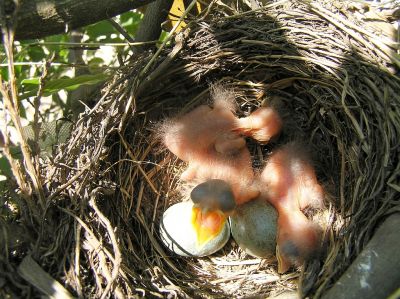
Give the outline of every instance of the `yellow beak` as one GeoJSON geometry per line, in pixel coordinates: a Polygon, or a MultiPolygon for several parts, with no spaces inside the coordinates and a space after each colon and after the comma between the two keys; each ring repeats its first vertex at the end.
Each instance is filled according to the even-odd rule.
{"type": "Polygon", "coordinates": [[[192,210],[192,220],[191,218],[192,225],[196,233],[197,237],[197,246],[201,247],[214,238],[219,235],[225,224],[226,217],[222,211],[216,210],[207,211],[209,210],[203,210],[198,207],[193,207],[192,210]]]}

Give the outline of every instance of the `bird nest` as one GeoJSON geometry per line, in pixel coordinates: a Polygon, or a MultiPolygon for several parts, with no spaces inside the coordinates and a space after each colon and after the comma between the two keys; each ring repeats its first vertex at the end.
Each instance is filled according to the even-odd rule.
{"type": "Polygon", "coordinates": [[[68,141],[58,147],[56,154],[44,169],[49,197],[48,205],[38,229],[34,230],[38,241],[33,251],[33,257],[52,276],[62,281],[76,295],[87,297],[213,297],[217,298],[267,296],[298,288],[303,296],[320,296],[336,281],[370,239],[376,227],[392,209],[399,206],[400,79],[394,73],[399,62],[390,38],[362,17],[367,7],[333,2],[277,1],[258,9],[237,13],[226,7],[205,11],[169,44],[156,53],[148,53],[131,58],[102,91],[93,108],[87,110],[77,122],[68,141]],[[186,166],[162,146],[155,136],[157,124],[165,118],[184,113],[201,104],[209,103],[209,86],[219,82],[235,91],[239,116],[247,115],[263,102],[279,102],[285,126],[281,135],[275,142],[265,145],[249,142],[256,169],[261,167],[273,149],[280,144],[299,139],[310,148],[318,177],[327,192],[325,212],[322,217],[326,228],[324,232],[325,246],[320,256],[301,267],[283,275],[278,275],[276,261],[249,257],[232,241],[215,255],[201,258],[186,258],[175,255],[163,246],[158,232],[161,215],[172,204],[182,200],[179,176],[186,166]]]}

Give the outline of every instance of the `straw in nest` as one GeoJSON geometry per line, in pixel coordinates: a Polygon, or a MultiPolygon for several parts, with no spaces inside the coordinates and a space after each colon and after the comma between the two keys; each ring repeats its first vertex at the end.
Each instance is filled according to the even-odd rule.
{"type": "MultiPolygon", "coordinates": [[[[354,12],[358,7],[327,1],[277,1],[257,10],[235,13],[228,8],[214,9],[220,13],[202,15],[190,23],[187,30],[177,36],[174,43],[152,56],[132,57],[103,91],[95,106],[79,119],[68,142],[59,147],[58,152],[44,170],[48,179],[47,188],[50,199],[46,215],[36,232],[40,244],[34,250],[34,258],[53,276],[61,279],[78,295],[88,297],[158,297],[236,297],[265,296],[296,288],[298,279],[302,296],[320,297],[335,282],[370,239],[376,227],[389,212],[399,208],[399,202],[400,78],[392,73],[399,61],[395,53],[396,44],[382,32],[378,32],[354,12]],[[240,115],[244,115],[258,107],[263,100],[272,101],[278,97],[282,101],[288,125],[277,144],[300,138],[309,144],[313,153],[318,177],[330,195],[327,199],[329,212],[325,214],[326,230],[326,250],[320,258],[309,262],[300,271],[278,276],[275,261],[255,259],[247,256],[232,242],[216,255],[199,259],[177,257],[162,246],[158,232],[160,217],[167,207],[181,199],[178,179],[183,167],[182,163],[167,151],[160,151],[160,144],[152,137],[154,125],[161,120],[187,111],[208,101],[209,84],[220,82],[235,90],[240,115]]],[[[255,167],[259,167],[273,147],[251,144],[251,151],[256,160],[255,167]]]]}

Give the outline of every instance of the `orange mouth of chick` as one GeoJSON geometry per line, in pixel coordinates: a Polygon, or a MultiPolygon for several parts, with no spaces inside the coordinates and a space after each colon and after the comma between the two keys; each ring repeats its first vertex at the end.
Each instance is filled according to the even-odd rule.
{"type": "Polygon", "coordinates": [[[197,246],[201,247],[214,238],[219,235],[223,228],[226,220],[226,216],[220,211],[204,211],[198,207],[192,207],[192,217],[191,222],[194,229],[196,233],[197,239],[197,246]]]}

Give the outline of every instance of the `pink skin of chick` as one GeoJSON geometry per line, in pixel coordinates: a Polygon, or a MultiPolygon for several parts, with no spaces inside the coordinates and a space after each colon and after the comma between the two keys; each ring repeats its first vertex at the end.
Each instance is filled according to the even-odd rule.
{"type": "Polygon", "coordinates": [[[303,214],[302,209],[307,207],[320,208],[323,206],[323,201],[324,193],[316,178],[315,172],[299,144],[291,143],[280,148],[270,156],[265,167],[261,173],[260,180],[263,185],[266,185],[262,195],[266,197],[271,204],[278,210],[278,226],[277,247],[276,251],[278,262],[278,273],[285,273],[292,265],[301,263],[311,257],[319,249],[321,230],[319,226],[311,221],[303,214]]]}
{"type": "Polygon", "coordinates": [[[278,134],[282,127],[282,121],[276,110],[271,107],[261,107],[257,109],[248,116],[240,119],[234,113],[236,109],[234,92],[215,84],[212,89],[212,96],[214,104],[213,109],[205,105],[200,106],[179,118],[164,122],[162,130],[164,143],[169,150],[181,159],[189,164],[187,169],[181,174],[181,179],[190,182],[196,181],[201,183],[210,179],[221,179],[231,184],[237,204],[242,204],[256,197],[259,193],[258,187],[254,183],[254,174],[251,164],[251,157],[243,136],[248,136],[260,142],[265,143],[278,134]]]}
{"type": "Polygon", "coordinates": [[[236,126],[235,131],[241,134],[252,138],[262,143],[266,143],[270,141],[274,137],[279,134],[282,128],[282,122],[281,118],[276,110],[272,107],[260,107],[250,114],[249,116],[236,120],[236,126]]]}
{"type": "Polygon", "coordinates": [[[230,183],[237,204],[242,204],[258,196],[259,190],[254,184],[254,173],[251,163],[251,157],[244,138],[234,131],[237,118],[235,114],[234,93],[219,86],[214,86],[213,93],[214,105],[213,109],[205,105],[200,106],[179,118],[173,119],[164,123],[161,131],[164,143],[169,150],[183,161],[188,162],[188,168],[181,174],[181,179],[185,181],[202,183],[210,179],[220,179],[230,183]]]}

